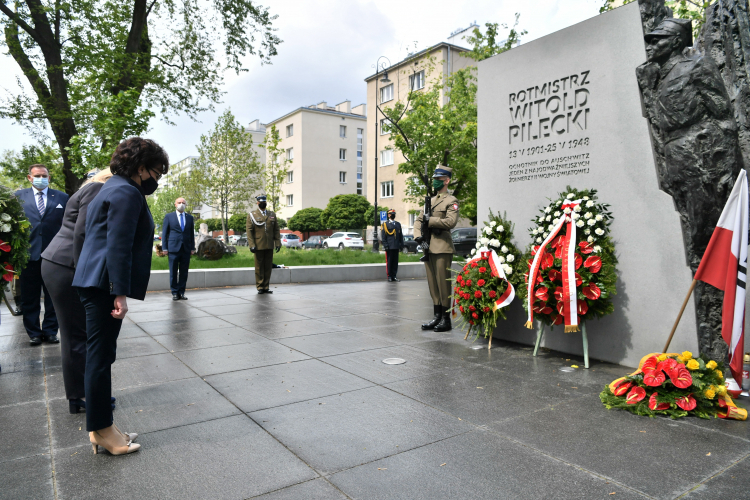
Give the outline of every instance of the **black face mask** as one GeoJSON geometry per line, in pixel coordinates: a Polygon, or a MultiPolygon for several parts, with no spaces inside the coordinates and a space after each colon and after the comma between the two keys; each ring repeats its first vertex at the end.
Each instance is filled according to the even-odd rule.
{"type": "Polygon", "coordinates": [[[265,202],[259,202],[259,204],[258,205],[261,210],[265,210],[267,205],[267,203],[265,202]]]}
{"type": "Polygon", "coordinates": [[[141,187],[146,195],[150,195],[154,193],[158,186],[158,181],[149,174],[149,176],[145,180],[141,178],[141,187]]]}
{"type": "Polygon", "coordinates": [[[396,215],[394,214],[390,214],[389,217],[391,220],[395,220],[396,215]]]}

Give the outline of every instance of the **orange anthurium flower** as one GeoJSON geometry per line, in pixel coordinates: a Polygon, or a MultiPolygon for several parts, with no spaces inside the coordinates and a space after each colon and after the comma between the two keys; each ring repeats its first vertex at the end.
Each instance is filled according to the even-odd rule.
{"type": "Polygon", "coordinates": [[[626,398],[626,403],[631,405],[637,403],[645,398],[646,394],[645,389],[638,386],[636,386],[631,389],[626,398]]]}
{"type": "Polygon", "coordinates": [[[692,394],[684,397],[676,398],[675,402],[680,408],[686,411],[690,411],[694,409],[697,405],[696,401],[692,394]]]}
{"type": "Polygon", "coordinates": [[[658,403],[657,401],[658,393],[654,392],[649,399],[649,408],[652,410],[666,410],[670,408],[670,404],[665,402],[663,403],[658,403]]]}

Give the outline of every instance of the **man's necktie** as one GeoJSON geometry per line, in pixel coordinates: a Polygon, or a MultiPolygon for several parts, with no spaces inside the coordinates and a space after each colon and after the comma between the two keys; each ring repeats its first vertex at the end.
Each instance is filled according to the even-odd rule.
{"type": "Polygon", "coordinates": [[[44,201],[43,194],[42,192],[38,192],[38,204],[37,202],[39,213],[42,218],[45,212],[45,205],[44,201]]]}
{"type": "Polygon", "coordinates": [[[184,230],[185,225],[184,222],[184,215],[182,212],[180,215],[180,220],[181,230],[185,231],[184,230]]]}

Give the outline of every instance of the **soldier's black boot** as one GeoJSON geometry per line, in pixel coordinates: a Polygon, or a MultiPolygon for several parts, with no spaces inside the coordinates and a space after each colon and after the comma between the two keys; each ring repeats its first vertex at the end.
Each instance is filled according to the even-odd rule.
{"type": "Polygon", "coordinates": [[[439,323],[435,326],[434,331],[437,332],[444,332],[452,330],[452,326],[450,316],[451,312],[446,309],[443,309],[442,317],[439,323]]]}
{"type": "Polygon", "coordinates": [[[439,305],[434,305],[434,316],[432,320],[420,326],[424,330],[431,330],[435,328],[440,322],[442,317],[442,307],[439,305]]]}

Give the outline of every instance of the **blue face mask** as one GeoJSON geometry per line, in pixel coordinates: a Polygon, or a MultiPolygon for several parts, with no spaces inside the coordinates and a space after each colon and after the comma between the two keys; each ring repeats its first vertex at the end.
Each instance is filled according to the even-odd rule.
{"type": "Polygon", "coordinates": [[[40,190],[42,190],[48,187],[49,183],[49,179],[48,178],[38,177],[34,177],[32,183],[32,185],[36,188],[40,190]]]}

